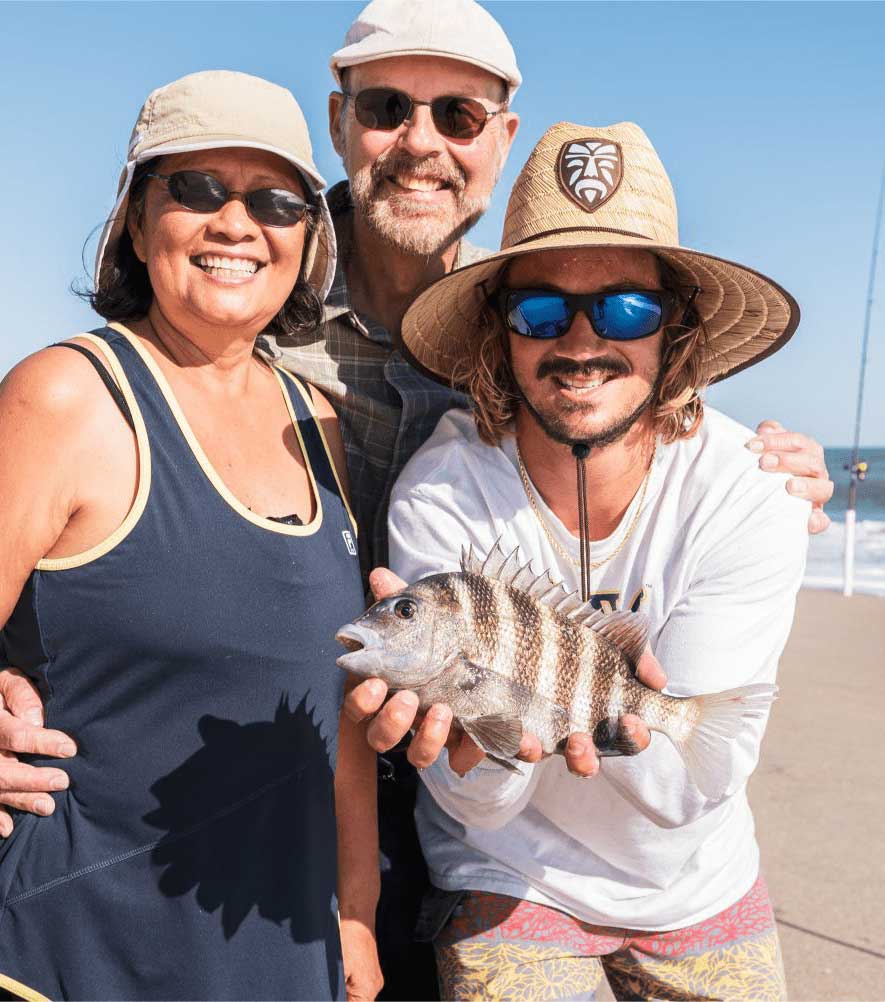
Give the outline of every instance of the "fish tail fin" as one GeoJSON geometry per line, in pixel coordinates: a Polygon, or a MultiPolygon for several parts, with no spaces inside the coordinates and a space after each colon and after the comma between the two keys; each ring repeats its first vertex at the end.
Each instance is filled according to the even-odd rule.
{"type": "Polygon", "coordinates": [[[713,800],[720,799],[725,793],[732,779],[731,743],[751,721],[764,716],[777,694],[777,685],[757,683],[726,691],[692,698],[698,709],[697,718],[688,733],[683,738],[671,738],[682,757],[693,781],[705,796],[713,800]]]}

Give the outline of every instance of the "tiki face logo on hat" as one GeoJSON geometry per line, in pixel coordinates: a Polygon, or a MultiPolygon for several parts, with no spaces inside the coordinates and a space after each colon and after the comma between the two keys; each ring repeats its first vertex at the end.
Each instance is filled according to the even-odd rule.
{"type": "Polygon", "coordinates": [[[425,371],[450,387],[460,380],[464,361],[477,344],[477,330],[489,311],[489,291],[501,283],[504,268],[513,258],[562,250],[575,251],[614,248],[654,253],[673,271],[680,286],[698,289],[694,303],[704,326],[705,340],[698,348],[697,387],[722,379],[774,353],[793,335],[800,315],[794,299],[778,284],[746,266],[680,245],[675,195],[665,169],[648,136],[635,123],[625,122],[603,127],[560,122],[550,127],[535,147],[515,183],[505,215],[500,252],[449,272],[420,294],[408,310],[402,325],[402,349],[425,371]]]}
{"type": "Polygon", "coordinates": [[[565,143],[560,150],[557,166],[560,185],[569,198],[585,211],[594,212],[610,199],[617,189],[622,179],[622,155],[620,145],[605,139],[591,137],[565,143]]]}

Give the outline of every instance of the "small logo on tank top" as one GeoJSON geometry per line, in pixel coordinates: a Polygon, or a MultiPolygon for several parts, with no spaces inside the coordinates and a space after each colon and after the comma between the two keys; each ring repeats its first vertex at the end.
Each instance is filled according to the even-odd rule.
{"type": "Polygon", "coordinates": [[[349,530],[342,530],[342,536],[348,552],[352,556],[357,556],[357,549],[352,535],[349,530]]]}

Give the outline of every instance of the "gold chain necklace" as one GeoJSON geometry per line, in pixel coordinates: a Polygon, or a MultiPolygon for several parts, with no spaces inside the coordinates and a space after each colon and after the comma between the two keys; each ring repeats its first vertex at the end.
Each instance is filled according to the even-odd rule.
{"type": "MultiPolygon", "coordinates": [[[[516,454],[519,471],[525,492],[531,507],[544,533],[552,547],[558,554],[577,568],[581,568],[580,560],[577,560],[560,545],[553,535],[535,499],[535,490],[530,480],[518,446],[516,441],[516,454]]],[[[656,454],[657,443],[655,443],[649,468],[644,478],[638,503],[635,514],[623,538],[611,554],[601,560],[589,563],[589,571],[594,570],[611,560],[621,551],[633,532],[642,513],[646,494],[656,454]]]]}

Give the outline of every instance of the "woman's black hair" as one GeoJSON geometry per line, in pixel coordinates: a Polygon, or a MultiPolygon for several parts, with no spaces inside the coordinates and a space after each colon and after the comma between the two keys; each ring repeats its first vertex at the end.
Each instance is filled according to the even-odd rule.
{"type": "MultiPolygon", "coordinates": [[[[110,259],[103,264],[102,271],[106,279],[91,290],[79,293],[101,317],[110,321],[140,318],[146,315],[153,299],[153,292],[146,267],[136,255],[128,229],[125,224],[110,259]]],[[[290,336],[311,331],[317,328],[322,320],[322,302],[316,290],[304,277],[304,262],[295,287],[276,315],[264,330],[262,334],[290,336]]],[[[133,174],[129,195],[129,210],[139,214],[143,211],[148,177],[156,168],[160,158],[153,158],[137,165],[133,174]]],[[[316,205],[311,205],[311,211],[307,214],[304,247],[308,248],[315,226],[322,225],[316,205]]]]}

